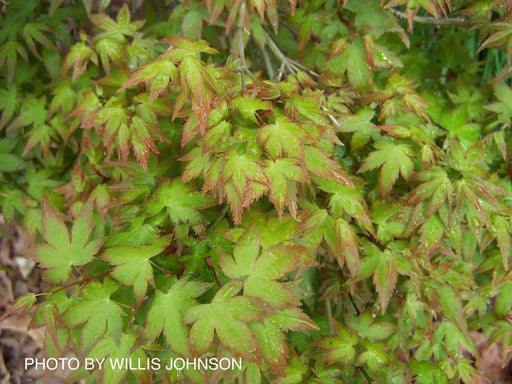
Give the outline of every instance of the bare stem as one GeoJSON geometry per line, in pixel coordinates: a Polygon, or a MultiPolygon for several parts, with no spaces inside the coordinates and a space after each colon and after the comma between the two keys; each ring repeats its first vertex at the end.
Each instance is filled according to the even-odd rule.
{"type": "MultiPolygon", "coordinates": [[[[434,17],[418,16],[417,15],[413,18],[413,22],[423,24],[429,25],[433,25],[438,27],[445,26],[454,26],[469,27],[474,25],[463,18],[446,18],[438,19],[434,17]]],[[[406,13],[395,9],[390,7],[390,11],[396,16],[400,18],[408,20],[408,17],[406,13]]]]}
{"type": "Polygon", "coordinates": [[[245,86],[245,74],[247,70],[246,66],[245,57],[244,43],[243,38],[243,24],[245,16],[245,12],[246,4],[245,0],[243,0],[240,7],[239,16],[238,30],[239,34],[239,52],[241,63],[241,87],[243,92],[245,86]]]}

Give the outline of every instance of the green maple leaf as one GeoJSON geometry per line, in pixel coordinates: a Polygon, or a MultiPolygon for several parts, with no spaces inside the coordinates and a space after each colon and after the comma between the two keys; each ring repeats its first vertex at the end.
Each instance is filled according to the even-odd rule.
{"type": "Polygon", "coordinates": [[[167,341],[170,346],[174,351],[182,356],[189,356],[188,339],[189,328],[183,323],[182,316],[184,311],[198,303],[194,299],[204,293],[211,284],[189,281],[186,277],[175,282],[165,293],[157,290],[146,320],[145,335],[149,340],[153,340],[162,332],[164,333],[167,341]]]}
{"type": "Polygon", "coordinates": [[[288,348],[284,332],[289,330],[296,331],[307,329],[318,329],[317,325],[312,322],[304,313],[297,308],[280,310],[277,315],[266,319],[262,322],[257,322],[251,323],[251,327],[255,333],[258,340],[264,361],[272,370],[275,373],[282,376],[285,372],[284,369],[286,365],[286,359],[288,355],[288,348]]]}
{"type": "Polygon", "coordinates": [[[381,137],[380,132],[374,128],[374,124],[371,121],[375,115],[375,111],[368,107],[365,107],[357,112],[356,114],[347,116],[340,119],[340,126],[336,129],[341,132],[348,132],[353,133],[351,140],[351,151],[355,152],[361,149],[369,142],[370,138],[377,140],[381,137]]]}
{"type": "Polygon", "coordinates": [[[87,37],[84,35],[80,37],[82,41],[81,41],[73,45],[69,51],[64,61],[63,66],[63,71],[66,72],[71,68],[73,68],[72,77],[72,82],[74,82],[84,73],[87,68],[88,61],[92,61],[94,64],[98,65],[98,58],[96,54],[86,41],[87,37]]]}
{"type": "Polygon", "coordinates": [[[261,100],[258,98],[254,98],[249,95],[245,95],[236,98],[232,100],[232,103],[244,118],[253,122],[257,124],[258,122],[256,118],[256,111],[261,110],[271,110],[271,106],[270,102],[261,100]]]}
{"type": "Polygon", "coordinates": [[[387,195],[395,183],[400,173],[405,179],[409,179],[414,169],[414,166],[410,158],[414,153],[408,144],[397,144],[387,141],[380,141],[375,144],[377,150],[370,153],[368,157],[364,161],[358,172],[360,173],[380,167],[381,169],[379,180],[379,184],[382,195],[387,195]]]}
{"type": "Polygon", "coordinates": [[[130,11],[126,3],[124,4],[117,16],[115,21],[107,15],[103,13],[91,15],[89,15],[89,19],[99,28],[104,31],[98,36],[105,37],[110,37],[118,40],[123,38],[123,36],[133,36],[137,30],[143,27],[144,21],[137,21],[131,22],[130,11]]]}
{"type": "Polygon", "coordinates": [[[267,125],[261,128],[258,134],[258,141],[261,143],[265,143],[264,147],[271,158],[276,159],[281,157],[283,153],[287,154],[290,157],[304,158],[303,142],[308,139],[313,139],[305,130],[295,123],[291,122],[286,116],[278,116],[275,123],[267,125]]]}
{"type": "Polygon", "coordinates": [[[153,101],[168,88],[170,82],[176,78],[177,74],[177,66],[163,55],[157,60],[153,61],[142,67],[117,91],[120,92],[134,85],[141,83],[150,84],[150,89],[149,102],[153,101]]]}
{"type": "Polygon", "coordinates": [[[323,150],[316,147],[308,145],[304,147],[306,164],[309,172],[315,175],[328,179],[335,179],[349,186],[353,187],[353,183],[343,170],[341,168],[338,163],[329,157],[323,150]]]}
{"type": "Polygon", "coordinates": [[[276,281],[295,269],[300,265],[312,266],[317,264],[310,259],[305,248],[297,245],[286,245],[280,244],[261,250],[261,237],[254,231],[248,231],[237,243],[233,251],[233,256],[220,252],[219,263],[225,275],[233,279],[244,278],[244,294],[249,296],[258,297],[276,308],[283,308],[300,305],[292,290],[283,284],[276,281]]]}
{"type": "Polygon", "coordinates": [[[364,259],[355,275],[356,280],[363,279],[373,274],[373,282],[377,291],[382,314],[385,312],[391,298],[397,282],[399,274],[412,276],[415,273],[412,267],[408,264],[404,257],[400,256],[398,252],[394,252],[387,248],[382,252],[376,247],[372,245],[366,247],[366,251],[370,255],[364,259]]]}
{"type": "Polygon", "coordinates": [[[2,112],[0,120],[0,129],[1,131],[12,118],[17,107],[19,103],[17,96],[17,88],[13,86],[9,86],[5,89],[0,89],[0,109],[2,109],[2,112]]]}
{"type": "Polygon", "coordinates": [[[165,209],[173,224],[177,225],[181,223],[185,223],[191,226],[196,232],[200,232],[204,227],[204,219],[199,210],[207,208],[213,205],[214,201],[211,197],[195,191],[193,184],[189,183],[184,183],[178,179],[165,181],[158,189],[148,205],[147,212],[151,215],[155,215],[163,209],[165,209]]]}
{"type": "Polygon", "coordinates": [[[329,208],[335,217],[342,218],[344,213],[346,213],[358,221],[359,226],[372,234],[374,231],[371,219],[369,215],[368,208],[359,191],[335,180],[327,180],[320,178],[315,178],[314,181],[322,190],[331,194],[329,202],[329,208]]]}
{"type": "Polygon", "coordinates": [[[287,206],[291,214],[295,217],[297,210],[297,188],[296,183],[301,183],[309,181],[309,178],[304,170],[299,165],[295,159],[286,158],[284,159],[278,159],[274,161],[269,160],[265,169],[265,174],[267,175],[270,188],[269,198],[276,207],[281,218],[283,214],[285,205],[287,206]]]}
{"type": "Polygon", "coordinates": [[[116,266],[110,275],[123,284],[129,286],[133,286],[133,291],[138,302],[141,302],[146,293],[148,283],[153,285],[153,271],[150,259],[163,251],[170,242],[170,237],[158,238],[152,245],[144,246],[119,246],[106,249],[102,254],[102,257],[111,264],[116,266]]]}
{"type": "Polygon", "coordinates": [[[351,332],[335,321],[334,325],[336,333],[336,336],[324,338],[314,342],[313,345],[323,348],[327,351],[321,359],[323,361],[342,363],[346,365],[352,362],[355,356],[356,351],[354,347],[358,343],[358,338],[357,334],[351,332]]]}
{"type": "Polygon", "coordinates": [[[42,233],[45,243],[37,246],[29,248],[26,252],[36,258],[42,267],[47,269],[46,274],[48,278],[55,282],[60,283],[67,280],[71,272],[71,267],[83,265],[91,261],[100,248],[102,243],[102,239],[98,239],[89,241],[93,229],[92,214],[92,203],[86,203],[79,215],[76,218],[71,231],[71,238],[68,228],[64,222],[50,206],[47,197],[45,196],[42,203],[42,223],[43,229],[42,233]]]}
{"type": "Polygon", "coordinates": [[[122,317],[124,313],[120,306],[110,299],[111,295],[119,288],[118,284],[112,280],[107,278],[103,283],[96,281],[89,282],[81,291],[81,298],[74,299],[73,304],[63,315],[62,319],[65,325],[72,327],[84,324],[81,333],[81,345],[82,351],[87,351],[102,339],[105,333],[110,336],[118,343],[120,341],[123,323],[122,317]]]}
{"type": "Polygon", "coordinates": [[[150,376],[152,371],[148,370],[138,369],[132,370],[119,368],[110,363],[109,359],[120,362],[123,359],[131,359],[132,365],[136,367],[138,363],[143,364],[147,364],[147,356],[143,349],[136,346],[137,335],[129,333],[127,334],[123,333],[119,342],[110,337],[102,338],[87,355],[88,358],[99,359],[105,359],[102,369],[99,373],[104,377],[100,381],[114,384],[132,382],[147,383],[151,382],[150,376]],[[136,375],[136,382],[132,376],[130,380],[126,379],[126,375],[136,375]]]}
{"type": "MultiPolygon", "coordinates": [[[[224,156],[226,161],[222,170],[222,179],[225,184],[222,193],[226,197],[231,209],[235,223],[239,224],[241,221],[243,207],[247,206],[252,202],[260,197],[268,189],[268,180],[262,168],[257,159],[245,154],[240,155],[233,149],[224,156]]],[[[214,179],[218,184],[218,178],[214,179]]],[[[217,186],[220,190],[223,187],[217,186]]]]}
{"type": "Polygon", "coordinates": [[[445,202],[451,208],[452,200],[453,186],[445,170],[439,167],[434,167],[431,169],[425,170],[418,173],[415,178],[423,182],[412,191],[409,197],[408,203],[412,205],[416,205],[420,202],[424,201],[430,198],[427,210],[427,217],[429,217],[439,210],[445,202]]]}
{"type": "Polygon", "coordinates": [[[187,324],[194,323],[189,334],[189,343],[192,351],[197,355],[205,353],[213,342],[215,332],[221,343],[229,349],[236,355],[252,362],[257,361],[260,353],[257,341],[253,331],[249,325],[250,322],[261,320],[271,315],[273,313],[264,307],[264,303],[256,297],[236,296],[242,288],[243,283],[239,280],[234,280],[223,286],[217,293],[210,304],[202,304],[189,308],[184,314],[183,321],[187,324]]]}

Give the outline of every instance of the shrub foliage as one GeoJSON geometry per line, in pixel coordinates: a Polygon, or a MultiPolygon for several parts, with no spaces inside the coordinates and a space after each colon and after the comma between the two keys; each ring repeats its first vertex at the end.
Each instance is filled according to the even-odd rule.
{"type": "Polygon", "coordinates": [[[0,205],[4,219],[22,226],[32,243],[25,253],[44,268],[49,290],[20,297],[3,316],[18,312],[25,315],[34,305],[31,327],[46,326],[45,354],[60,357],[70,351],[79,357],[187,358],[211,356],[243,358],[242,371],[131,371],[127,370],[77,371],[75,376],[92,382],[253,383],[471,383],[476,372],[471,361],[479,355],[470,332],[482,331],[490,342],[502,342],[504,364],[508,364],[512,350],[510,246],[512,199],[510,160],[512,6],[502,0],[344,0],[211,0],[126,2],[8,0],[2,2],[0,18],[0,205]]]}

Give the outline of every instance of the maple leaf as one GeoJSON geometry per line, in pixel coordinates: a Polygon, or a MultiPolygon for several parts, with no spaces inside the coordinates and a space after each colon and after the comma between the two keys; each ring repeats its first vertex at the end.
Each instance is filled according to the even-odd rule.
{"type": "Polygon", "coordinates": [[[408,144],[396,144],[385,140],[375,143],[376,151],[372,151],[364,161],[358,173],[360,173],[380,167],[382,167],[380,172],[379,183],[381,194],[385,196],[388,194],[398,178],[399,172],[407,181],[415,168],[410,158],[414,153],[408,144]]]}
{"type": "Polygon", "coordinates": [[[442,205],[446,203],[450,206],[452,205],[452,200],[453,186],[445,170],[436,166],[431,169],[425,170],[417,173],[414,178],[423,182],[412,191],[409,197],[408,204],[415,205],[430,198],[427,210],[427,218],[432,215],[440,209],[442,205]]]}
{"type": "Polygon", "coordinates": [[[270,310],[266,309],[261,299],[255,297],[241,296],[236,296],[242,288],[243,284],[241,280],[233,280],[222,287],[216,294],[211,303],[198,305],[187,309],[183,317],[184,324],[193,323],[189,336],[189,344],[193,353],[200,355],[206,352],[213,341],[215,332],[221,343],[235,354],[251,362],[257,362],[260,351],[253,331],[249,325],[250,322],[262,320],[273,314],[270,310]]]}
{"type": "Polygon", "coordinates": [[[148,112],[147,108],[144,108],[143,104],[138,106],[133,115],[126,107],[126,101],[123,97],[113,96],[107,102],[104,107],[98,109],[82,122],[82,128],[86,128],[97,127],[103,137],[104,145],[110,155],[112,144],[115,140],[118,156],[125,160],[128,158],[130,146],[131,147],[142,166],[146,171],[150,152],[159,153],[155,143],[155,139],[164,140],[154,123],[155,118],[154,114],[148,112]]]}
{"type": "Polygon", "coordinates": [[[146,293],[148,283],[153,284],[153,271],[150,259],[159,254],[166,248],[170,241],[170,237],[163,237],[156,240],[152,245],[142,246],[119,246],[108,248],[100,255],[111,264],[116,266],[110,275],[123,284],[129,286],[133,286],[133,291],[138,302],[141,302],[146,293]]]}
{"type": "Polygon", "coordinates": [[[336,363],[342,362],[345,366],[346,365],[352,362],[355,356],[356,351],[354,347],[358,343],[358,338],[357,334],[353,333],[346,329],[339,323],[335,322],[334,327],[336,332],[336,336],[328,337],[315,341],[312,345],[320,347],[328,351],[324,355],[321,360],[336,363]]]}
{"type": "Polygon", "coordinates": [[[106,337],[99,339],[97,344],[92,348],[87,357],[93,359],[105,359],[102,368],[98,373],[103,376],[101,381],[114,384],[132,382],[147,383],[151,382],[151,370],[147,369],[133,369],[135,370],[126,369],[125,365],[120,366],[115,364],[122,364],[128,360],[135,366],[138,364],[147,364],[147,356],[144,350],[140,347],[136,346],[136,342],[138,335],[133,333],[122,333],[119,341],[114,340],[112,337],[106,337]],[[126,378],[127,374],[130,377],[126,378]]]}
{"type": "Polygon", "coordinates": [[[387,248],[383,252],[373,245],[367,249],[369,256],[363,260],[360,267],[355,276],[356,280],[365,278],[373,274],[373,282],[377,291],[382,313],[385,312],[393,293],[398,279],[398,274],[411,275],[415,273],[406,260],[395,252],[387,248]]]}
{"type": "Polygon", "coordinates": [[[9,40],[11,41],[4,42],[0,48],[0,68],[4,67],[4,62],[7,61],[7,83],[11,85],[16,68],[17,61],[18,55],[22,57],[28,62],[28,56],[26,51],[23,45],[18,42],[14,40],[9,40]]]}
{"type": "Polygon", "coordinates": [[[298,308],[280,310],[277,315],[266,319],[262,322],[255,322],[251,323],[251,327],[256,335],[265,363],[271,368],[273,372],[279,375],[284,375],[284,369],[286,365],[286,359],[288,356],[288,348],[285,336],[285,331],[296,331],[310,329],[319,330],[318,326],[314,323],[298,308]]]}
{"type": "Polygon", "coordinates": [[[204,219],[199,210],[207,208],[213,205],[214,201],[210,196],[194,191],[194,186],[190,183],[184,183],[178,179],[171,180],[173,181],[168,180],[161,184],[148,204],[147,211],[150,215],[157,215],[162,209],[166,209],[167,214],[170,218],[174,225],[185,223],[192,227],[196,233],[204,231],[204,219]]]}
{"type": "Polygon", "coordinates": [[[75,219],[71,232],[71,238],[68,228],[64,222],[50,206],[46,195],[42,202],[42,234],[46,243],[28,248],[25,253],[33,257],[39,262],[42,267],[47,269],[46,276],[51,280],[58,283],[66,281],[71,273],[71,267],[83,265],[91,261],[101,247],[102,239],[89,240],[93,230],[92,213],[92,202],[86,203],[79,215],[75,219]]]}
{"type": "Polygon", "coordinates": [[[341,168],[337,162],[333,160],[322,150],[316,147],[308,145],[304,147],[306,164],[309,172],[315,175],[320,176],[328,180],[332,178],[336,179],[349,186],[354,187],[353,183],[345,172],[341,168]]]}
{"type": "Polygon", "coordinates": [[[320,209],[315,205],[306,206],[310,211],[305,224],[305,231],[309,249],[316,249],[324,240],[327,245],[341,267],[346,263],[351,273],[355,273],[357,268],[360,263],[358,248],[356,242],[357,238],[353,230],[347,222],[341,218],[335,219],[326,209],[320,209]]]}
{"type": "Polygon", "coordinates": [[[256,111],[261,110],[267,111],[272,109],[270,102],[251,97],[251,95],[247,94],[236,98],[232,100],[232,104],[239,112],[244,118],[254,123],[258,123],[256,116],[256,111]]]}
{"type": "MultiPolygon", "coordinates": [[[[232,210],[235,223],[241,223],[242,209],[261,196],[268,187],[268,181],[263,169],[257,159],[251,156],[245,154],[239,155],[236,150],[232,150],[224,156],[225,162],[222,171],[218,169],[222,179],[225,184],[221,197],[226,196],[232,210]]],[[[220,177],[213,177],[212,170],[213,166],[209,171],[208,177],[217,184],[220,177]]],[[[212,189],[214,185],[209,185],[208,180],[205,186],[206,190],[212,189]]]]}
{"type": "Polygon", "coordinates": [[[17,107],[19,103],[17,96],[17,88],[13,86],[9,86],[5,89],[0,89],[0,109],[2,109],[2,112],[0,120],[0,130],[2,130],[12,118],[17,107]]]}
{"type": "Polygon", "coordinates": [[[305,130],[295,123],[291,122],[286,116],[278,116],[275,123],[266,125],[259,129],[257,138],[260,143],[264,143],[265,149],[272,159],[277,159],[281,157],[283,153],[287,154],[290,157],[304,158],[303,142],[308,139],[313,139],[305,130]]]}
{"type": "Polygon", "coordinates": [[[136,71],[117,92],[120,92],[130,87],[141,83],[150,84],[150,88],[149,101],[152,102],[166,90],[171,82],[176,78],[178,70],[175,64],[164,54],[157,59],[143,66],[136,71]]]}
{"type": "Polygon", "coordinates": [[[189,281],[186,277],[175,282],[165,293],[157,290],[146,320],[146,325],[144,333],[145,337],[152,341],[162,332],[163,332],[169,345],[174,351],[182,356],[189,356],[189,350],[187,338],[189,331],[188,327],[183,323],[182,318],[183,312],[198,303],[194,299],[204,293],[210,286],[211,284],[189,281]]]}
{"type": "Polygon", "coordinates": [[[115,21],[110,17],[103,13],[99,14],[89,15],[89,19],[93,22],[93,24],[102,30],[103,32],[98,35],[101,37],[108,37],[119,40],[124,36],[133,36],[136,31],[144,25],[144,21],[137,21],[131,22],[130,11],[127,4],[124,4],[117,16],[115,21]]]}
{"type": "Polygon", "coordinates": [[[118,284],[112,280],[107,278],[103,283],[96,281],[89,282],[81,291],[81,298],[75,300],[73,305],[63,314],[62,320],[64,324],[70,327],[75,327],[80,324],[85,324],[81,331],[81,347],[83,351],[87,351],[102,339],[103,335],[106,333],[119,343],[121,336],[123,322],[122,318],[124,313],[120,306],[110,299],[111,295],[119,288],[118,284]]]}
{"type": "Polygon", "coordinates": [[[286,159],[269,160],[266,162],[265,173],[267,175],[270,189],[270,199],[277,209],[280,217],[283,215],[285,205],[287,206],[291,214],[295,217],[297,213],[297,187],[296,183],[301,183],[308,182],[309,178],[304,170],[295,159],[285,158],[286,159]]]}
{"type": "Polygon", "coordinates": [[[23,36],[26,42],[28,47],[33,54],[40,59],[41,58],[36,49],[34,40],[45,46],[48,50],[54,50],[55,48],[50,42],[46,36],[41,32],[45,31],[47,32],[51,31],[50,27],[42,23],[32,22],[28,22],[23,28],[23,36]]]}
{"type": "Polygon", "coordinates": [[[321,178],[315,178],[314,181],[319,187],[321,189],[331,194],[329,202],[329,208],[335,217],[341,218],[345,212],[346,213],[355,219],[356,219],[360,227],[367,230],[370,233],[374,233],[372,222],[368,212],[368,208],[359,191],[344,184],[336,180],[328,180],[321,178]]]}
{"type": "MultiPolygon", "coordinates": [[[[209,115],[214,97],[214,93],[217,89],[216,85],[201,61],[194,57],[190,56],[185,56],[182,61],[179,69],[180,75],[180,80],[183,92],[183,96],[188,97],[190,101],[196,117],[198,120],[201,133],[204,134],[206,126],[206,122],[209,115]]],[[[174,113],[176,114],[179,108],[177,108],[174,113]]]]}
{"type": "Polygon", "coordinates": [[[92,61],[96,65],[98,65],[98,58],[96,54],[93,49],[88,42],[85,33],[80,33],[80,37],[81,41],[77,43],[72,46],[63,63],[63,71],[66,72],[71,68],[73,68],[72,77],[72,82],[74,82],[84,73],[87,68],[88,61],[92,61]]]}
{"type": "Polygon", "coordinates": [[[278,244],[261,251],[261,239],[260,235],[251,230],[246,233],[237,243],[233,251],[233,257],[221,251],[219,255],[219,265],[226,276],[232,279],[244,278],[243,288],[245,295],[260,298],[275,308],[283,308],[301,305],[291,289],[284,284],[276,281],[295,269],[299,266],[313,266],[317,263],[309,257],[305,248],[298,245],[288,245],[278,244]]]}

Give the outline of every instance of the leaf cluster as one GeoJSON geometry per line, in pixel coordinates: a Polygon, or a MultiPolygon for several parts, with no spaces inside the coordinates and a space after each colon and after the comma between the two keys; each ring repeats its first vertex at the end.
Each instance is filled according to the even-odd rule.
{"type": "Polygon", "coordinates": [[[46,326],[45,354],[57,357],[71,353],[81,358],[130,357],[143,360],[215,356],[243,358],[242,371],[182,371],[78,370],[74,379],[91,382],[254,383],[471,383],[477,373],[473,363],[479,355],[471,335],[474,330],[503,345],[502,365],[510,361],[512,290],[510,258],[512,200],[511,167],[510,10],[499,1],[412,0],[394,1],[192,0],[184,2],[133,2],[132,7],[115,1],[9,1],[0,14],[0,208],[4,221],[22,226],[31,243],[23,254],[38,262],[49,285],[48,291],[23,295],[1,316],[25,315],[34,307],[31,326],[46,326]]]}

